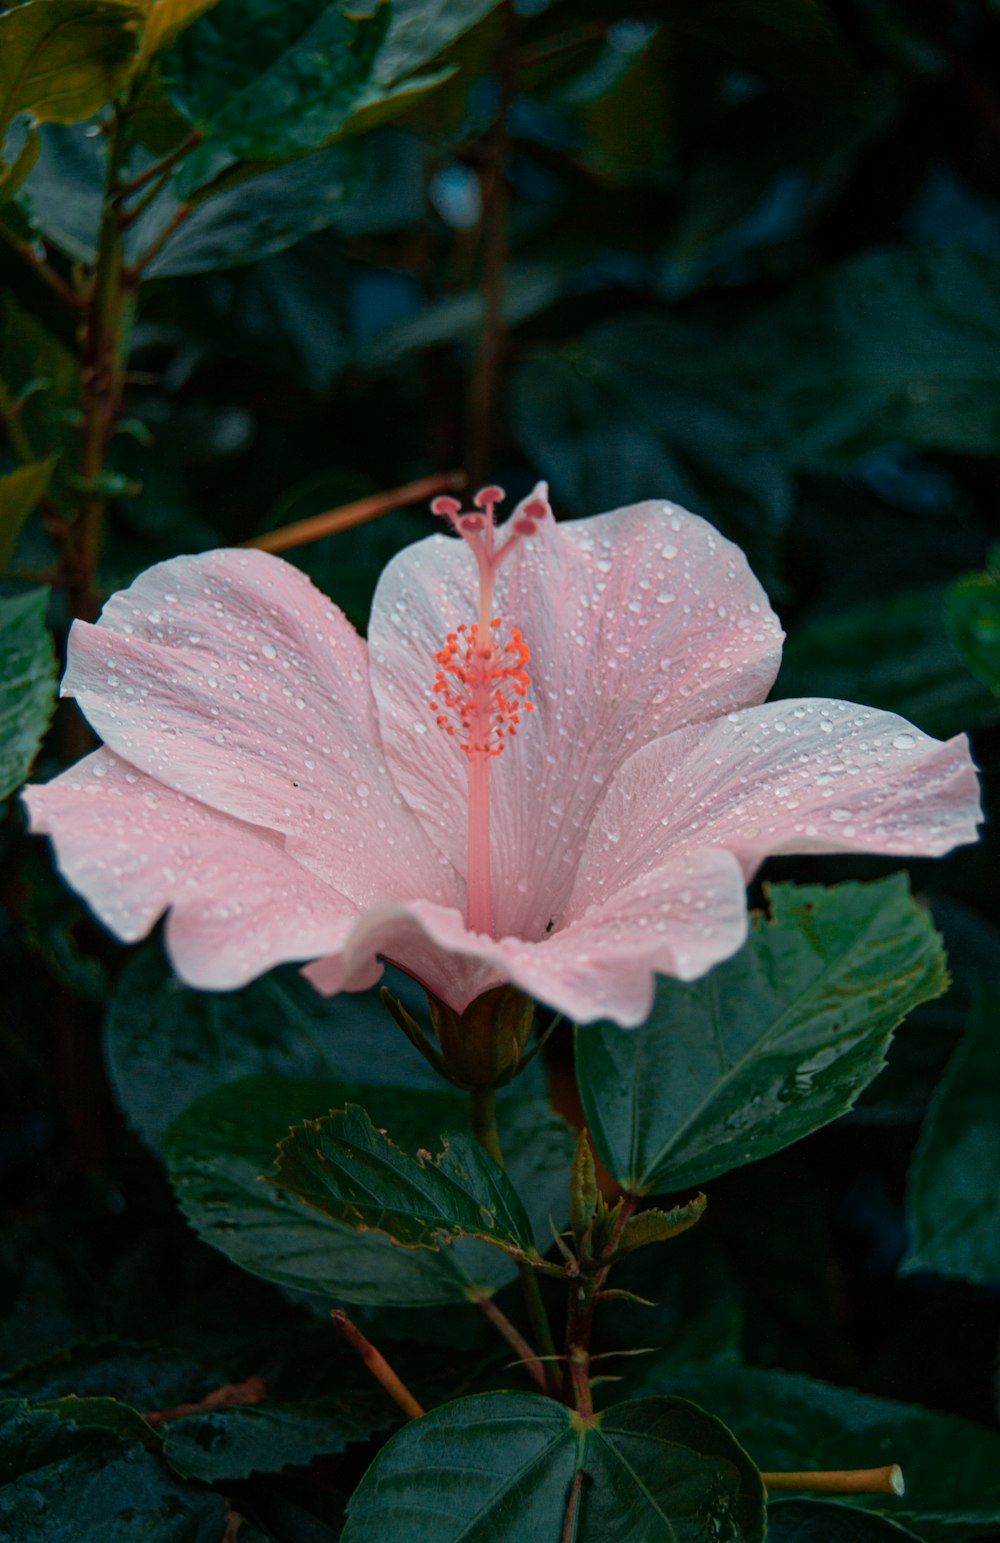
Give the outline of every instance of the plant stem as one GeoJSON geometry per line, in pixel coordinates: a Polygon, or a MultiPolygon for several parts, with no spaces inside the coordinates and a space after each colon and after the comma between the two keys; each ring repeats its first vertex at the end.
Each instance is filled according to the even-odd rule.
{"type": "Polygon", "coordinates": [[[81,297],[77,292],[58,272],[52,265],[46,251],[46,255],[39,257],[32,245],[19,240],[0,224],[0,235],[12,249],[16,251],[44,284],[66,305],[76,311],[82,310],[83,302],[81,297]]]}
{"type": "Polygon", "coordinates": [[[194,129],[183,142],[165,156],[151,164],[141,173],[126,183],[117,184],[113,197],[116,204],[125,200],[137,191],[172,168],[174,164],[202,141],[203,136],[200,130],[194,129]]]}
{"type": "Polygon", "coordinates": [[[143,271],[154,259],[177,229],[191,214],[196,206],[193,202],[185,201],[180,204],[172,217],[165,225],[145,253],[132,264],[128,271],[129,278],[134,283],[138,281],[143,271]]]}
{"type": "Polygon", "coordinates": [[[563,1531],[561,1537],[561,1543],[575,1543],[578,1529],[580,1500],[583,1481],[587,1477],[586,1470],[579,1468],[575,1474],[568,1498],[563,1531]]]}
{"type": "Polygon", "coordinates": [[[847,1494],[886,1494],[900,1497],[906,1492],[902,1472],[897,1464],[879,1468],[852,1470],[777,1472],[761,1472],[761,1478],[767,1489],[809,1490],[822,1493],[847,1494]]]}
{"type": "MultiPolygon", "coordinates": [[[[543,1357],[544,1381],[550,1396],[557,1396],[558,1386],[557,1353],[548,1317],[537,1278],[529,1264],[518,1262],[518,1273],[533,1340],[543,1357]]],[[[480,1145],[501,1167],[505,1167],[496,1119],[496,1092],[492,1089],[475,1088],[470,1090],[470,1121],[473,1134],[480,1145]]]]}
{"type": "Polygon", "coordinates": [[[595,1308],[623,1231],[638,1202],[636,1195],[622,1194],[614,1229],[599,1261],[590,1263],[590,1270],[571,1281],[566,1333],[564,1395],[567,1401],[572,1401],[580,1414],[586,1418],[594,1414],[590,1385],[590,1346],[595,1308]]]}
{"type": "Polygon", "coordinates": [[[330,1316],[345,1340],[360,1357],[371,1374],[378,1380],[389,1395],[409,1418],[418,1418],[426,1412],[381,1354],[351,1321],[343,1310],[334,1309],[330,1316]]]}
{"type": "Polygon", "coordinates": [[[472,1088],[469,1093],[470,1121],[474,1137],[479,1144],[494,1160],[500,1167],[505,1167],[499,1136],[496,1115],[496,1093],[494,1089],[484,1088],[472,1088]]]}
{"type": "Polygon", "coordinates": [[[547,1387],[544,1367],[528,1342],[506,1316],[490,1296],[483,1295],[475,1298],[475,1304],[484,1317],[494,1326],[515,1352],[528,1374],[542,1393],[547,1393],[547,1387]]]}
{"type": "Polygon", "coordinates": [[[68,588],[74,614],[90,620],[96,608],[93,592],[93,581],[102,540],[107,495],[99,483],[112,433],[121,407],[125,334],[130,296],[123,269],[121,230],[113,199],[122,147],[123,112],[116,107],[108,134],[106,185],[95,270],[84,313],[81,384],[82,438],[79,475],[83,490],[74,527],[68,588]]]}
{"type": "Polygon", "coordinates": [[[391,511],[427,500],[440,493],[458,490],[465,486],[466,478],[461,470],[431,475],[379,494],[374,494],[268,532],[244,542],[244,546],[272,552],[278,552],[297,547],[379,517],[391,511]]]}
{"type": "Polygon", "coordinates": [[[470,481],[474,487],[488,480],[496,449],[506,337],[504,314],[505,280],[508,252],[507,224],[509,197],[506,169],[508,147],[507,118],[514,82],[514,45],[516,21],[511,4],[504,6],[504,36],[499,56],[500,98],[496,118],[486,143],[484,163],[480,176],[482,205],[482,286],[485,302],[485,313],[470,384],[469,445],[467,459],[470,481]]]}

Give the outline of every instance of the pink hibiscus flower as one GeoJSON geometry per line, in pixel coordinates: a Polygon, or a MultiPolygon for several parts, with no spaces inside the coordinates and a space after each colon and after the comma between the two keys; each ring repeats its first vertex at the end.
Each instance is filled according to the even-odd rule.
{"type": "Polygon", "coordinates": [[[745,884],[769,853],[846,851],[933,856],[976,838],[978,783],[964,736],[942,744],[893,714],[829,699],[763,702],[778,670],[782,630],[741,552],[704,521],[667,502],[648,502],[581,521],[556,524],[541,485],[500,531],[493,528],[499,489],[485,489],[465,516],[450,499],[437,502],[464,540],[438,534],[398,554],[378,583],[367,644],[297,568],[259,551],[225,550],[158,563],[107,603],[97,625],[74,624],[62,693],[73,696],[105,745],[49,784],[26,790],[34,830],[52,836],[60,871],[119,939],[139,940],[167,910],[166,945],[179,976],[199,988],[232,989],[284,961],[309,961],[304,972],[321,993],[368,988],[391,960],[457,1012],[502,981],[578,1020],[640,1024],[651,1008],[655,972],[693,979],[739,948],[747,933],[745,884]]]}

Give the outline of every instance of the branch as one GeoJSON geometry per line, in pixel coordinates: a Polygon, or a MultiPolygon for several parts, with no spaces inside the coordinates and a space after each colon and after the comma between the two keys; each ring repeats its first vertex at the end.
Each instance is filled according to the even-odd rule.
{"type": "Polygon", "coordinates": [[[259,1376],[254,1375],[237,1384],[225,1384],[211,1391],[200,1400],[181,1404],[165,1410],[146,1412],[143,1416],[147,1423],[154,1426],[193,1414],[212,1412],[219,1409],[238,1407],[259,1403],[267,1396],[265,1381],[259,1376]]]}
{"type": "Polygon", "coordinates": [[[544,1394],[548,1392],[545,1371],[535,1352],[527,1341],[510,1321],[490,1296],[482,1295],[474,1299],[476,1306],[486,1319],[493,1324],[501,1335],[516,1353],[521,1363],[540,1392],[544,1394]]]}
{"type": "Polygon", "coordinates": [[[465,474],[457,470],[425,477],[380,494],[371,495],[266,533],[244,542],[243,546],[271,552],[279,552],[303,545],[376,518],[391,511],[426,500],[442,492],[462,489],[466,481],[465,474]]]}
{"type": "Polygon", "coordinates": [[[851,1470],[778,1472],[762,1472],[760,1476],[767,1489],[809,1490],[821,1493],[846,1494],[885,1494],[900,1497],[906,1492],[902,1469],[897,1464],[880,1468],[851,1470]]]}
{"type": "Polygon", "coordinates": [[[347,1343],[360,1357],[369,1371],[381,1384],[385,1390],[409,1418],[418,1418],[426,1412],[380,1353],[365,1337],[342,1310],[334,1309],[329,1315],[347,1343]]]}
{"type": "Polygon", "coordinates": [[[174,164],[202,141],[203,136],[200,130],[194,129],[185,140],[171,152],[149,166],[141,173],[127,182],[118,184],[113,194],[112,201],[115,205],[119,205],[144,186],[172,168],[174,164]]]}

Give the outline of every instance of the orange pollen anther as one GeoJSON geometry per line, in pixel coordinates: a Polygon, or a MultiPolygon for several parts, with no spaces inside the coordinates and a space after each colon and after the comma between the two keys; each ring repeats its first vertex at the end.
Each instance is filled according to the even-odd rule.
{"type": "Polygon", "coordinates": [[[506,643],[499,642],[500,617],[493,617],[490,628],[497,634],[480,639],[478,623],[463,625],[446,635],[444,646],[433,655],[439,667],[433,685],[433,697],[429,704],[439,727],[456,740],[466,755],[499,756],[509,737],[516,736],[521,714],[533,711],[533,704],[526,699],[531,682],[527,668],[531,653],[518,628],[513,628],[506,643]]]}

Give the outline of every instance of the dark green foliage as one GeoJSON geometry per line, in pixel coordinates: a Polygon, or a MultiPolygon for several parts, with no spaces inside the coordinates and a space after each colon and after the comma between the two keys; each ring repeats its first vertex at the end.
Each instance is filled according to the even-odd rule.
{"type": "Polygon", "coordinates": [[[49,593],[45,590],[38,590],[15,597],[0,599],[0,657],[4,662],[4,671],[0,686],[0,798],[5,797],[26,779],[50,720],[55,698],[55,661],[51,638],[44,624],[49,593]]]}
{"type": "Polygon", "coordinates": [[[922,1532],[948,1524],[972,1531],[991,1531],[1000,1519],[1000,1433],[950,1415],[883,1399],[780,1372],[733,1366],[671,1373],[668,1361],[647,1368],[642,1377],[643,1392],[661,1388],[682,1396],[697,1396],[726,1423],[762,1470],[836,1469],[897,1464],[902,1468],[907,1493],[900,1499],[891,1495],[868,1495],[853,1502],[922,1532]]]}
{"type": "Polygon", "coordinates": [[[750,940],[740,953],[691,986],[664,979],[648,1024],[633,1032],[606,1025],[577,1029],[577,1071],[588,1124],[602,1158],[624,1188],[641,1193],[674,1190],[698,1183],[777,1150],[842,1114],[882,1068],[893,1030],[906,1011],[941,994],[948,985],[943,953],[929,916],[910,898],[905,881],[898,877],[867,886],[846,884],[829,890],[776,885],[768,893],[770,920],[758,917],[750,940]]]}
{"type": "MultiPolygon", "coordinates": [[[[243,1267],[281,1284],[342,1300],[377,1305],[406,1306],[461,1301],[510,1279],[514,1269],[499,1249],[470,1239],[435,1250],[400,1248],[380,1232],[357,1231],[355,1222],[334,1220],[263,1178],[272,1173],[279,1143],[292,1128],[351,1102],[363,1105],[379,1125],[391,1130],[402,1150],[440,1150],[440,1132],[461,1128],[468,1116],[460,1094],[257,1077],[244,1079],[201,1098],[173,1124],[163,1146],[180,1204],[199,1233],[243,1267]]],[[[566,1201],[564,1176],[574,1146],[568,1128],[540,1102],[512,1092],[504,1101],[505,1131],[511,1153],[511,1175],[532,1212],[533,1232],[541,1248],[548,1247],[550,1217],[560,1222],[566,1201]]],[[[486,1229],[477,1201],[467,1217],[471,1227],[477,1217],[486,1229]]]]}
{"type": "Polygon", "coordinates": [[[564,1536],[591,1543],[610,1537],[627,1520],[633,1543],[657,1543],[666,1536],[697,1543],[727,1535],[758,1543],[764,1532],[763,1493],[757,1472],[726,1428],[694,1405],[681,1400],[657,1398],[622,1404],[593,1422],[581,1422],[563,1407],[538,1397],[505,1393],[449,1404],[400,1432],[377,1459],[349,1504],[344,1543],[361,1543],[381,1535],[406,1543],[454,1543],[477,1536],[512,1543],[524,1536],[524,1517],[530,1514],[532,1534],[541,1543],[557,1543],[564,1536]],[[574,1478],[582,1468],[585,1475],[577,1500],[573,1499],[574,1478]]]}
{"type": "Polygon", "coordinates": [[[931,1269],[949,1277],[981,1282],[1000,1281],[1000,1127],[996,1118],[1000,1091],[1000,996],[990,993],[979,998],[966,1031],[931,1104],[914,1157],[906,1208],[913,1236],[903,1268],[908,1270],[931,1269]]]}
{"type": "MultiPolygon", "coordinates": [[[[1000,945],[996,837],[930,864],[855,858],[784,858],[765,871],[750,942],[704,981],[660,983],[651,1021],[635,1031],[591,1024],[574,1037],[564,1025],[497,1105],[507,1176],[473,1143],[467,1098],[442,1083],[370,992],[323,999],[289,964],[232,993],[198,992],[176,980],[158,937],[126,953],[94,921],[25,827],[17,792],[27,776],[43,782],[94,747],[68,705],[52,710],[68,630],[151,562],[240,543],[428,475],[460,469],[520,496],[546,477],[560,519],[661,496],[691,507],[743,546],[789,634],[775,696],[834,696],[895,711],[940,738],[970,732],[988,816],[998,808],[1000,338],[999,7],[994,0],[636,0],[35,0],[0,4],[0,1139],[0,1536],[21,1543],[565,1543],[760,1543],[762,1469],[904,1465],[907,1496],[769,1497],[774,1543],[958,1543],[1000,1528],[994,1374],[1000,1319],[997,1015],[1000,945]],[[554,1331],[553,1390],[570,1397],[562,1329],[614,1254],[593,1315],[593,1420],[533,1391],[518,1335],[542,1344],[502,1241],[544,1257],[539,1290],[554,1331]],[[411,1423],[345,1342],[328,1313],[342,1303],[429,1414],[411,1423]],[[614,1181],[664,1199],[619,1208],[614,1181]]],[[[363,633],[381,569],[400,548],[441,527],[419,502],[286,551],[363,633]]],[[[390,991],[426,1024],[420,987],[390,970],[390,991]]]]}

